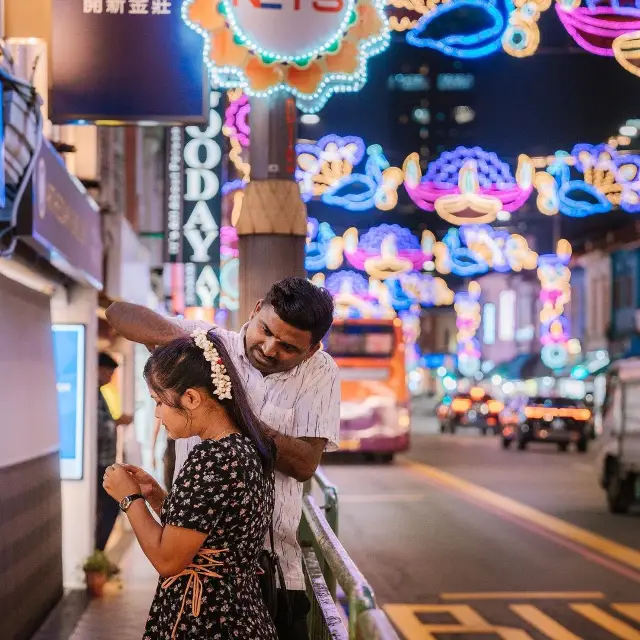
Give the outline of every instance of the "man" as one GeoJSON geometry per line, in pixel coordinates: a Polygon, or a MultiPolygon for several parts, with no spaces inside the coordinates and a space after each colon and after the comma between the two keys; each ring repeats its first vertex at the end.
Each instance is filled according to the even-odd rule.
{"type": "Polygon", "coordinates": [[[107,468],[116,462],[117,448],[117,425],[129,425],[133,420],[132,416],[123,414],[119,419],[114,419],[102,391],[102,387],[110,383],[119,364],[108,353],[100,353],[98,361],[98,438],[97,501],[97,514],[95,542],[97,550],[104,550],[114,526],[119,513],[119,505],[103,490],[102,479],[107,468]]]}
{"type": "MultiPolygon", "coordinates": [[[[331,326],[333,318],[333,302],[329,293],[300,278],[286,278],[272,286],[265,298],[257,303],[249,321],[238,333],[218,329],[241,376],[254,410],[267,426],[277,448],[276,499],[273,519],[278,553],[284,572],[290,610],[285,609],[287,600],[280,584],[277,630],[280,640],[308,640],[306,619],[309,609],[302,568],[301,552],[297,542],[297,531],[301,516],[303,482],[313,476],[325,449],[331,450],[337,447],[340,416],[339,382],[336,365],[328,354],[320,349],[322,339],[331,326]]],[[[107,312],[107,320],[124,337],[151,347],[168,342],[204,324],[185,321],[170,321],[144,308],[125,303],[114,303],[107,312]]],[[[176,440],[176,472],[177,474],[197,439],[176,440]]]]}

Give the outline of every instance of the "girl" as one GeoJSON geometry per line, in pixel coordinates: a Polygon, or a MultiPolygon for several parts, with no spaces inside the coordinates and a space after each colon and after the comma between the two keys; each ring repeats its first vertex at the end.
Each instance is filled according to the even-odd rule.
{"type": "Polygon", "coordinates": [[[271,521],[274,501],[274,448],[265,436],[261,424],[252,412],[232,362],[220,338],[213,332],[200,329],[155,350],[146,365],[144,373],[151,395],[156,402],[156,413],[173,439],[198,436],[203,440],[192,451],[168,496],[150,474],[130,465],[108,467],[104,477],[104,488],[126,513],[142,549],[161,576],[149,615],[143,640],[214,639],[276,640],[276,632],[262,598],[257,578],[258,562],[271,521]],[[159,525],[147,509],[145,499],[161,518],[159,525]]]}

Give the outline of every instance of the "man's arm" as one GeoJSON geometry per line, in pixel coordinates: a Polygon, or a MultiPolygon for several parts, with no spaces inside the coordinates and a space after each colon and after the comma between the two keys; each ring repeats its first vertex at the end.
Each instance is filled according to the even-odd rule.
{"type": "Polygon", "coordinates": [[[295,479],[300,482],[304,482],[312,478],[319,464],[327,442],[327,438],[310,438],[306,437],[298,438],[287,436],[267,427],[267,435],[272,438],[277,449],[276,469],[282,473],[295,479]]]}
{"type": "Polygon", "coordinates": [[[151,348],[168,343],[177,338],[184,336],[186,332],[178,325],[145,307],[125,302],[114,302],[106,311],[107,322],[123,337],[151,348]]]}
{"type": "Polygon", "coordinates": [[[294,436],[286,436],[268,427],[268,434],[273,440],[277,449],[276,469],[302,483],[312,478],[321,460],[322,455],[328,443],[332,447],[337,447],[340,423],[340,385],[337,367],[332,359],[326,354],[321,354],[318,358],[318,362],[310,372],[296,401],[294,416],[295,423],[294,436]]]}

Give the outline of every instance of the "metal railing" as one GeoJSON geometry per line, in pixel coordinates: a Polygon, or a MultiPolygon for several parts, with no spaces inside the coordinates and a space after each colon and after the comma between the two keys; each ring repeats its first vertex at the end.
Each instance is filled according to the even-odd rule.
{"type": "Polygon", "coordinates": [[[310,624],[310,640],[400,640],[383,611],[377,608],[373,590],[338,540],[338,493],[336,487],[330,482],[321,469],[317,470],[313,480],[306,484],[303,502],[303,514],[300,530],[300,542],[302,547],[308,594],[312,604],[309,620],[310,624]],[[345,592],[348,608],[348,619],[343,622],[346,615],[337,601],[337,585],[345,592]],[[312,493],[315,484],[323,493],[323,505],[318,505],[312,493]]]}

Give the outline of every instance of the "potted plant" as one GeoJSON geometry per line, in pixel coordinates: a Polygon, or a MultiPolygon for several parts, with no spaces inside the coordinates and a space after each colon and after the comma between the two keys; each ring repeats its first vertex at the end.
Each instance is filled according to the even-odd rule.
{"type": "Polygon", "coordinates": [[[104,587],[107,581],[119,573],[119,568],[109,560],[103,551],[95,550],[87,559],[83,565],[88,590],[93,597],[100,597],[103,595],[104,587]]]}

